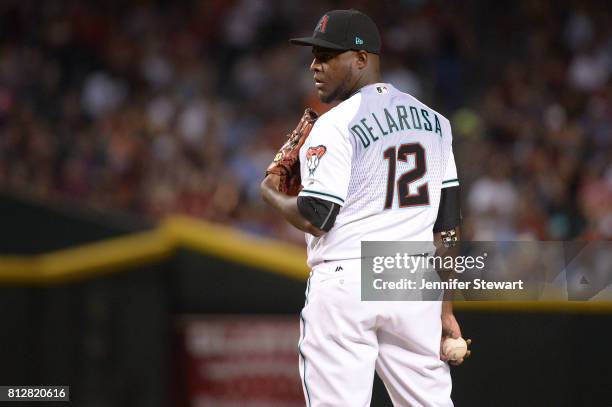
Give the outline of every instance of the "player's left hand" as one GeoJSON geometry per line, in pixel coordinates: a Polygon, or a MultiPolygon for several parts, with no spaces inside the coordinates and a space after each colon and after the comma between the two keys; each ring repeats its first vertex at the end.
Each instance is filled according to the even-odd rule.
{"type": "Polygon", "coordinates": [[[468,348],[466,355],[462,358],[457,360],[449,360],[444,354],[442,350],[442,345],[446,338],[451,338],[456,339],[462,337],[460,327],[453,313],[443,313],[441,317],[442,321],[442,335],[440,343],[440,359],[449,363],[456,366],[461,365],[471,354],[471,350],[468,349],[471,343],[471,339],[467,339],[466,341],[468,348]]]}

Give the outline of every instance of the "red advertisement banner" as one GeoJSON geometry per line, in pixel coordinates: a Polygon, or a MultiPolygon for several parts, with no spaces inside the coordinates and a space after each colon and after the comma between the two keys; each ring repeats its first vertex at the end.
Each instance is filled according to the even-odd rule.
{"type": "Polygon", "coordinates": [[[192,407],[304,407],[304,398],[298,371],[298,358],[297,345],[299,338],[299,323],[295,317],[256,316],[221,316],[191,318],[184,320],[182,333],[185,356],[185,372],[186,386],[189,393],[189,402],[192,407]]]}

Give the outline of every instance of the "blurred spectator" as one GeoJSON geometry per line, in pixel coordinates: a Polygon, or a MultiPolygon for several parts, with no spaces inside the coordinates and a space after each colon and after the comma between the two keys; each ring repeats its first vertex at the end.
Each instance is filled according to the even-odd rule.
{"type": "MultiPolygon", "coordinates": [[[[0,187],[29,191],[42,199],[68,200],[106,210],[123,211],[154,219],[178,212],[236,226],[250,232],[303,242],[303,236],[261,205],[258,189],[263,171],[307,104],[322,112],[330,107],[317,101],[308,67],[312,55],[287,44],[287,38],[309,33],[317,17],[327,9],[355,6],[343,1],[296,2],[275,0],[191,1],[176,3],[139,1],[102,3],[54,0],[35,7],[28,1],[4,0],[0,10],[0,187]]],[[[433,0],[360,3],[378,22],[384,39],[383,78],[436,107],[453,121],[456,154],[465,201],[465,236],[474,239],[612,239],[612,38],[610,8],[603,2],[516,2],[502,6],[484,1],[456,3],[433,0]]]]}

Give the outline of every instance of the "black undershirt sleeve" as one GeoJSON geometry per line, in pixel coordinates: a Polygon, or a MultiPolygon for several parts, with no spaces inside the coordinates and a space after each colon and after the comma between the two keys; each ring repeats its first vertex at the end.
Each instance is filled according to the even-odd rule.
{"type": "Polygon", "coordinates": [[[434,225],[433,232],[436,233],[453,229],[461,224],[461,218],[459,186],[455,186],[442,189],[439,209],[436,221],[434,225]]]}
{"type": "Polygon", "coordinates": [[[340,205],[323,199],[306,196],[298,196],[297,201],[298,208],[301,215],[316,227],[326,232],[328,232],[332,227],[335,221],[337,215],[340,209],[340,205]]]}

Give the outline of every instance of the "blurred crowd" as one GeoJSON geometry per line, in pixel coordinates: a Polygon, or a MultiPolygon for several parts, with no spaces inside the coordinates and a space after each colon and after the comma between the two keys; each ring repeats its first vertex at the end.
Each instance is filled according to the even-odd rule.
{"type": "Polygon", "coordinates": [[[383,79],[423,100],[451,119],[464,204],[464,235],[471,239],[612,239],[612,10],[602,1],[466,1],[414,0],[356,1],[210,0],[171,2],[147,0],[118,1],[4,0],[0,4],[0,188],[23,191],[38,197],[112,211],[120,211],[155,220],[171,213],[183,213],[257,233],[303,243],[303,235],[290,227],[260,201],[259,186],[264,170],[307,105],[321,112],[330,108],[317,102],[308,66],[312,58],[307,48],[289,46],[287,38],[309,35],[321,14],[328,9],[356,7],[374,17],[383,35],[383,79]]]}

